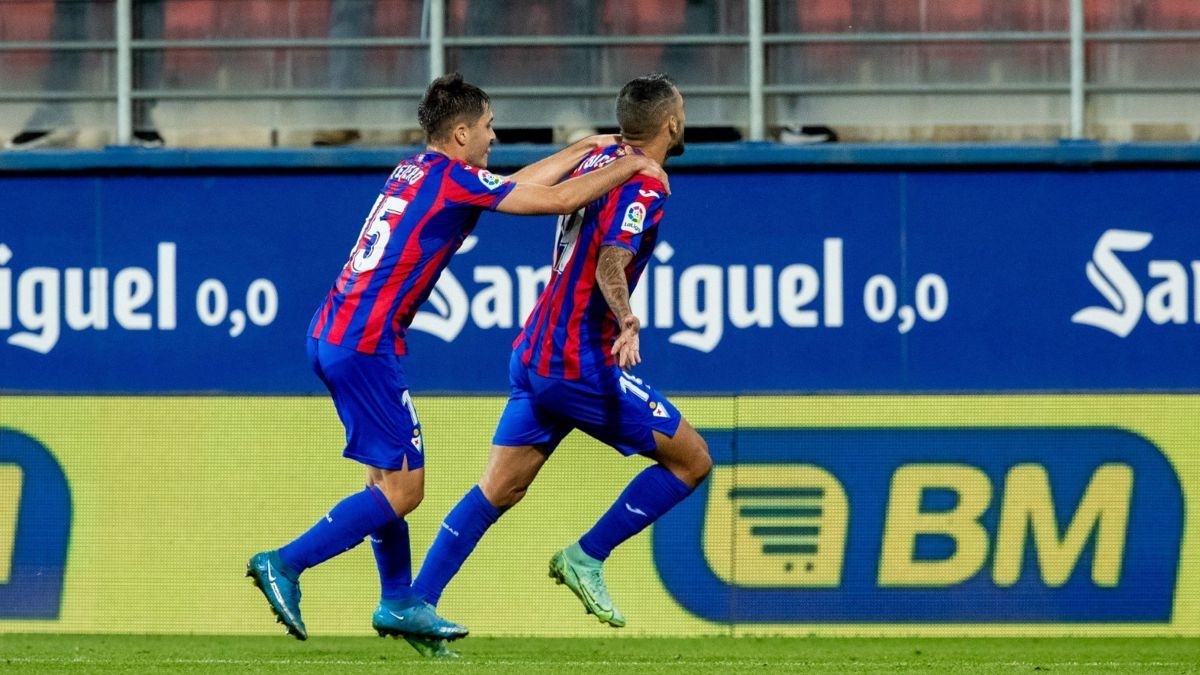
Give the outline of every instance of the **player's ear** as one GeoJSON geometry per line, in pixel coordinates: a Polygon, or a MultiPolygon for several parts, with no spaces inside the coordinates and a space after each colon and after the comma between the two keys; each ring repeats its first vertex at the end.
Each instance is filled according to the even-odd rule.
{"type": "Polygon", "coordinates": [[[674,115],[668,117],[667,128],[670,138],[674,138],[678,136],[680,125],[680,121],[678,117],[674,115]]]}
{"type": "Polygon", "coordinates": [[[460,122],[460,123],[455,126],[452,131],[452,135],[454,139],[459,145],[463,146],[467,145],[469,134],[469,130],[466,124],[460,122]]]}

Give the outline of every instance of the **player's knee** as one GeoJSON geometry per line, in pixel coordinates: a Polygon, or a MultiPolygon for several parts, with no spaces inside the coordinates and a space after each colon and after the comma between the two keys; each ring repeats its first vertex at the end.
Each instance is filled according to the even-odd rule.
{"type": "Polygon", "coordinates": [[[501,503],[494,505],[501,510],[505,510],[510,509],[522,500],[528,491],[527,487],[513,487],[503,493],[503,497],[500,501],[501,503]]]}
{"type": "Polygon", "coordinates": [[[528,485],[505,481],[485,481],[480,482],[480,488],[486,498],[493,506],[502,511],[509,509],[521,501],[528,491],[528,485]]]}
{"type": "Polygon", "coordinates": [[[707,444],[697,433],[686,463],[686,477],[684,481],[694,488],[700,485],[710,474],[713,464],[707,444]]]}
{"type": "Polygon", "coordinates": [[[398,517],[402,517],[415,510],[423,500],[423,488],[406,490],[390,489],[385,485],[379,485],[389,504],[398,517]]]}
{"type": "Polygon", "coordinates": [[[693,487],[699,486],[710,475],[713,464],[712,460],[705,445],[702,451],[698,453],[692,464],[693,487]]]}

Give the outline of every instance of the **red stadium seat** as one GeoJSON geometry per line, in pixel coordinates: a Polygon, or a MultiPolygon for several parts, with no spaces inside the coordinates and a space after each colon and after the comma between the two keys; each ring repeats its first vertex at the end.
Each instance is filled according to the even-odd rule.
{"type": "Polygon", "coordinates": [[[32,41],[49,39],[53,17],[53,0],[32,0],[27,2],[11,2],[0,4],[0,40],[9,41],[32,41]]]}
{"type": "MultiPolygon", "coordinates": [[[[35,0],[30,2],[3,3],[0,7],[0,41],[40,41],[50,39],[54,10],[53,0],[35,0]]],[[[41,78],[41,74],[49,62],[49,53],[46,49],[35,52],[22,52],[19,56],[15,54],[4,57],[4,68],[14,80],[24,82],[35,82],[41,78]]]]}
{"type": "Polygon", "coordinates": [[[927,32],[976,32],[989,29],[985,25],[985,2],[981,0],[928,0],[924,22],[920,29],[927,32]]]}
{"type": "Polygon", "coordinates": [[[376,35],[383,36],[410,36],[415,37],[420,35],[422,20],[422,7],[420,2],[388,0],[377,0],[374,13],[374,23],[376,35]]]}
{"type": "MultiPolygon", "coordinates": [[[[212,0],[177,0],[164,5],[164,33],[167,39],[186,40],[202,39],[214,35],[216,24],[216,9],[212,0]]],[[[171,87],[168,83],[183,82],[190,88],[197,82],[210,80],[215,77],[218,66],[218,54],[213,50],[204,49],[199,50],[169,49],[164,52],[163,67],[164,87],[171,87]]]]}
{"type": "MultiPolygon", "coordinates": [[[[283,12],[276,12],[275,20],[279,22],[280,29],[274,33],[283,36],[305,38],[323,38],[328,36],[330,28],[330,22],[331,0],[303,0],[305,1],[288,3],[283,12]]],[[[376,4],[382,4],[381,0],[376,4]]],[[[283,3],[273,3],[277,5],[283,3]]]]}
{"type": "Polygon", "coordinates": [[[216,10],[212,0],[176,0],[165,5],[164,28],[165,33],[175,39],[200,39],[212,34],[215,27],[215,20],[216,10]]]}
{"type": "Polygon", "coordinates": [[[796,0],[795,5],[795,19],[789,32],[820,33],[834,33],[849,32],[853,25],[853,16],[850,3],[845,0],[796,0]]]}
{"type": "MultiPolygon", "coordinates": [[[[685,0],[608,0],[600,11],[601,33],[615,36],[630,35],[669,35],[683,33],[686,5],[685,0]]],[[[665,49],[662,45],[617,48],[613,54],[611,74],[616,80],[623,81],[642,74],[666,69],[664,58],[665,49]]]]}
{"type": "MultiPolygon", "coordinates": [[[[854,3],[855,13],[856,32],[868,31],[891,32],[918,32],[926,29],[922,25],[921,0],[858,0],[854,3]]],[[[935,12],[929,11],[926,16],[935,12]]],[[[930,2],[936,2],[936,0],[926,0],[930,2]]],[[[968,4],[973,0],[967,0],[968,4]]]]}
{"type": "Polygon", "coordinates": [[[1145,28],[1151,30],[1200,30],[1200,3],[1195,0],[1158,0],[1154,2],[1149,2],[1147,7],[1145,28]]]}
{"type": "Polygon", "coordinates": [[[1145,0],[1134,4],[1126,0],[1089,0],[1085,4],[1087,30],[1093,31],[1150,30],[1200,30],[1200,3],[1195,0],[1145,0]]]}

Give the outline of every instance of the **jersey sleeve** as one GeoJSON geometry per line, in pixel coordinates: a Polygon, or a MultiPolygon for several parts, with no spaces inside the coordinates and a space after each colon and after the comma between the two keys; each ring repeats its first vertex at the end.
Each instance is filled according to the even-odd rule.
{"type": "Polygon", "coordinates": [[[473,206],[491,210],[495,210],[503,199],[514,189],[515,184],[507,179],[493,174],[486,170],[459,162],[454,162],[449,169],[448,183],[446,199],[457,204],[473,206]]]}
{"type": "Polygon", "coordinates": [[[618,246],[636,253],[640,245],[643,234],[651,228],[655,227],[661,218],[666,198],[666,192],[661,183],[653,178],[644,177],[627,183],[619,188],[615,207],[604,211],[601,224],[605,231],[602,246],[618,246]]]}

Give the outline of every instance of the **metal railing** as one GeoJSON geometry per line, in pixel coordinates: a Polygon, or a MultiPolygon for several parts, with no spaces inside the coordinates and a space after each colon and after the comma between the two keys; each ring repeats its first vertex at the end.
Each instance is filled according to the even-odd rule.
{"type": "MultiPolygon", "coordinates": [[[[732,125],[747,129],[749,140],[765,140],[769,123],[768,98],[802,96],[1035,94],[1067,96],[1069,100],[1069,120],[1063,120],[1071,138],[1083,138],[1089,125],[1087,99],[1090,94],[1200,93],[1200,82],[1087,82],[1086,44],[1176,42],[1200,44],[1200,31],[1123,31],[1085,32],[1083,0],[1069,0],[1069,31],[915,32],[877,33],[804,33],[766,32],[766,0],[745,0],[745,33],[617,36],[459,36],[446,34],[447,8],[445,0],[424,0],[421,34],[416,37],[193,39],[135,39],[133,32],[133,0],[115,0],[115,40],[0,42],[0,51],[60,49],[103,51],[115,54],[116,92],[0,90],[0,102],[63,101],[116,101],[116,139],[119,144],[130,144],[133,132],[133,106],[140,100],[233,100],[244,101],[356,99],[366,100],[420,96],[424,87],[296,88],[272,88],[263,90],[135,88],[133,72],[137,54],[158,50],[211,50],[379,48],[417,48],[427,51],[430,79],[445,72],[449,50],[468,48],[533,48],[548,47],[613,48],[647,46],[741,47],[747,64],[744,82],[687,86],[687,95],[745,100],[748,119],[730,120],[732,125]],[[826,82],[768,81],[767,66],[772,48],[813,45],[929,45],[961,43],[991,45],[1034,43],[1063,45],[1069,52],[1069,78],[1064,81],[1020,82],[826,82]]],[[[487,86],[492,96],[530,99],[612,96],[614,87],[555,83],[519,86],[487,86]]]]}

